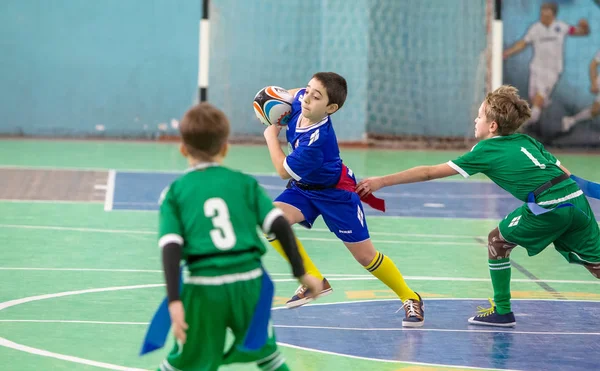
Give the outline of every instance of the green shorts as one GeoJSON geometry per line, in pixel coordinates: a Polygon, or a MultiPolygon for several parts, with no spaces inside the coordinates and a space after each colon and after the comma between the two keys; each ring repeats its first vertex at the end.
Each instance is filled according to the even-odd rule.
{"type": "Polygon", "coordinates": [[[600,262],[600,234],[598,224],[587,199],[582,195],[568,201],[577,207],[565,207],[537,216],[532,213],[526,203],[510,213],[499,225],[500,234],[507,241],[522,246],[527,250],[529,256],[533,256],[539,253],[552,243],[554,243],[555,249],[560,253],[571,263],[583,264],[600,262]]]}
{"type": "Polygon", "coordinates": [[[161,365],[158,370],[217,370],[221,365],[240,362],[244,363],[264,361],[274,364],[283,362],[283,358],[278,351],[274,334],[271,326],[269,330],[269,337],[264,347],[257,351],[251,352],[244,352],[239,347],[243,342],[252,319],[260,294],[263,277],[259,277],[220,285],[184,284],[183,291],[181,297],[185,310],[185,319],[188,325],[186,344],[180,347],[176,342],[171,352],[161,365]],[[226,348],[226,341],[228,331],[234,336],[233,344],[226,348]]]}

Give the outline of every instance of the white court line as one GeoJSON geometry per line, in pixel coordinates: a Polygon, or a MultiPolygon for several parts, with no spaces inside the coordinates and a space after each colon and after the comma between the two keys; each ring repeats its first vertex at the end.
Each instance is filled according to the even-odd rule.
{"type": "MultiPolygon", "coordinates": [[[[15,165],[0,165],[0,169],[12,169],[35,170],[53,170],[76,171],[108,171],[112,169],[101,167],[71,167],[41,166],[15,165]]],[[[157,174],[179,174],[183,175],[185,173],[185,169],[177,170],[167,170],[145,169],[116,169],[116,171],[124,173],[136,173],[157,174]]],[[[246,174],[256,176],[269,176],[280,179],[277,173],[273,172],[267,172],[263,173],[259,172],[247,172],[241,171],[246,174]]]]}
{"type": "MultiPolygon", "coordinates": [[[[50,352],[40,349],[25,346],[0,337],[0,345],[17,350],[46,357],[54,358],[68,361],[116,370],[130,370],[139,371],[139,369],[128,368],[120,366],[98,362],[71,356],[50,352]]],[[[145,285],[124,286],[90,289],[65,292],[33,296],[0,303],[0,311],[4,309],[25,303],[53,298],[89,293],[126,290],[164,286],[161,284],[147,284],[145,285]]],[[[309,348],[304,348],[292,345],[281,343],[281,345],[304,350],[358,359],[362,359],[392,363],[401,363],[418,364],[451,367],[459,367],[453,366],[412,362],[373,359],[347,355],[339,353],[327,352],[309,348]]],[[[333,305],[359,303],[370,302],[393,301],[400,301],[397,299],[383,299],[379,300],[372,300],[354,301],[331,303],[323,303],[307,304],[308,306],[325,305],[333,305]]],[[[483,299],[435,298],[429,300],[485,300],[483,299]]],[[[575,300],[567,300],[549,299],[555,301],[577,301],[575,300]]],[[[536,299],[539,301],[550,301],[547,299],[536,299]]],[[[279,307],[272,310],[282,309],[286,307],[279,307]]],[[[459,366],[462,368],[471,368],[473,367],[459,366]]]]}
{"type": "MultiPolygon", "coordinates": [[[[382,212],[377,212],[377,214],[371,214],[371,208],[366,210],[366,216],[370,219],[398,219],[403,220],[408,219],[413,221],[415,220],[430,220],[453,221],[457,219],[461,220],[465,220],[487,222],[493,222],[497,224],[503,217],[492,218],[482,217],[457,217],[454,215],[450,215],[450,211],[448,216],[431,216],[421,215],[415,216],[393,215],[382,215],[381,216],[382,212]]],[[[158,209],[150,209],[146,210],[136,209],[114,209],[113,212],[129,212],[158,213],[158,209]]],[[[388,209],[387,212],[394,211],[388,209]]],[[[82,203],[88,203],[86,202],[79,202],[82,203]]]]}
{"type": "Polygon", "coordinates": [[[430,199],[434,198],[453,199],[463,199],[467,200],[474,199],[515,199],[512,195],[508,194],[486,194],[478,195],[474,194],[470,195],[466,194],[459,195],[455,194],[424,193],[415,193],[401,192],[397,193],[381,192],[377,192],[377,197],[394,198],[421,198],[430,199]]]}
{"type": "Polygon", "coordinates": [[[97,190],[107,190],[107,185],[103,184],[96,184],[95,186],[94,184],[94,189],[97,190]]]}
{"type": "Polygon", "coordinates": [[[104,201],[96,201],[92,200],[86,201],[79,201],[57,200],[42,200],[20,199],[0,199],[0,202],[9,203],[32,203],[37,204],[35,203],[46,204],[104,204],[104,201]]]}
{"type": "MultiPolygon", "coordinates": [[[[315,306],[340,305],[348,305],[364,303],[379,302],[397,302],[401,307],[402,303],[399,298],[391,298],[387,299],[372,299],[348,301],[332,302],[323,303],[319,302],[312,302],[304,305],[304,307],[315,306]]],[[[599,303],[600,301],[596,300],[578,299],[562,299],[526,298],[511,298],[511,301],[536,301],[569,302],[599,303]]],[[[424,301],[488,301],[490,298],[474,298],[470,297],[458,298],[453,297],[451,298],[425,298],[424,301]]],[[[288,309],[286,306],[273,307],[272,310],[277,310],[288,309]]]]}
{"type": "MultiPolygon", "coordinates": [[[[318,349],[303,347],[281,342],[277,342],[277,344],[289,348],[324,354],[363,360],[387,363],[400,363],[412,365],[432,366],[436,367],[453,368],[462,369],[485,370],[495,371],[500,370],[495,368],[493,369],[487,368],[466,366],[429,363],[406,361],[401,361],[382,359],[365,357],[349,355],[341,353],[320,350],[318,349]]],[[[503,371],[519,371],[521,370],[507,369],[500,369],[503,371]]]]}
{"type": "MultiPolygon", "coordinates": [[[[474,199],[478,200],[491,199],[514,199],[513,195],[500,195],[496,194],[482,195],[460,195],[452,194],[422,193],[379,193],[378,191],[377,196],[387,198],[403,198],[426,199],[438,198],[449,199],[469,200],[474,199]]],[[[119,202],[118,205],[129,205],[133,206],[140,205],[157,205],[156,202],[143,201],[139,202],[126,202],[119,202]]],[[[261,187],[270,190],[285,190],[284,186],[271,185],[260,183],[261,187]]],[[[439,206],[444,204],[435,204],[439,206]]]]}
{"type": "Polygon", "coordinates": [[[162,270],[154,270],[132,269],[121,269],[87,268],[55,268],[33,267],[0,267],[0,271],[5,270],[9,270],[40,271],[66,271],[89,272],[120,272],[143,273],[162,273],[162,270]]]}
{"type": "MultiPolygon", "coordinates": [[[[105,233],[141,234],[148,235],[156,235],[156,232],[149,231],[129,230],[106,229],[98,228],[71,227],[49,226],[29,225],[11,224],[0,224],[0,228],[27,229],[55,230],[66,231],[88,232],[105,233]]],[[[465,245],[484,246],[484,244],[477,242],[461,242],[439,241],[418,241],[396,240],[384,240],[374,239],[372,242],[386,244],[408,244],[431,245],[456,245],[461,246],[465,245]]],[[[335,238],[302,237],[303,241],[338,242],[339,242],[339,239],[335,238]]],[[[391,234],[387,233],[384,235],[403,237],[431,237],[424,234],[401,234],[403,233],[391,234]]],[[[469,238],[466,236],[457,236],[457,238],[469,238]]],[[[442,235],[446,238],[450,238],[449,235],[442,235]]],[[[324,229],[318,231],[326,231],[324,229]]]]}
{"type": "MultiPolygon", "coordinates": [[[[143,369],[133,368],[95,361],[67,355],[51,352],[41,349],[31,347],[16,343],[0,336],[0,345],[9,348],[45,357],[52,358],[87,365],[108,369],[122,371],[144,371],[143,369]]],[[[162,284],[148,284],[144,285],[124,286],[91,289],[63,292],[51,294],[39,295],[12,300],[0,303],[0,311],[10,307],[30,302],[67,296],[101,292],[125,290],[165,286],[162,284]]]]}
{"type": "Polygon", "coordinates": [[[276,328],[287,328],[310,329],[340,330],[347,331],[413,331],[436,332],[452,332],[475,333],[506,333],[517,334],[540,335],[569,335],[576,336],[583,335],[600,336],[600,332],[568,332],[522,331],[501,330],[501,329],[496,330],[494,329],[485,330],[473,329],[446,329],[424,328],[360,328],[344,327],[322,326],[283,325],[272,325],[276,328]]]}
{"type": "Polygon", "coordinates": [[[114,203],[115,205],[124,206],[148,206],[156,208],[159,206],[158,201],[119,201],[114,203]]]}
{"type": "Polygon", "coordinates": [[[157,232],[151,231],[129,230],[106,229],[98,228],[72,227],[49,226],[31,225],[2,224],[0,224],[0,228],[25,229],[55,230],[60,231],[90,232],[95,233],[125,234],[157,235],[157,232]]]}
{"type": "MultiPolygon", "coordinates": [[[[403,276],[406,280],[413,281],[433,281],[456,282],[490,282],[490,278],[475,278],[453,277],[439,277],[417,276],[403,276]]],[[[581,280],[580,281],[570,280],[547,280],[539,279],[535,280],[531,279],[511,279],[511,282],[534,283],[557,283],[572,284],[595,285],[600,285],[600,281],[596,280],[585,281],[581,280]]],[[[334,282],[339,281],[352,281],[375,280],[378,278],[366,275],[362,277],[338,277],[340,278],[333,277],[327,280],[334,282]]],[[[292,279],[275,279],[274,282],[295,282],[298,280],[292,279]]]]}
{"type": "MultiPolygon", "coordinates": [[[[433,238],[455,238],[459,239],[463,238],[468,239],[473,239],[484,236],[458,235],[436,234],[423,234],[405,233],[383,232],[379,232],[369,231],[369,235],[394,236],[412,237],[433,238]]],[[[296,232],[304,232],[308,233],[315,232],[323,232],[332,233],[329,229],[321,228],[312,228],[309,230],[305,228],[301,227],[295,227],[294,230],[296,232]]]]}
{"type": "Polygon", "coordinates": [[[122,322],[100,321],[95,321],[73,320],[0,320],[0,322],[5,322],[28,323],[62,323],[85,324],[92,324],[113,325],[149,325],[149,322],[122,322]]]}
{"type": "Polygon", "coordinates": [[[286,189],[285,185],[280,186],[264,184],[260,183],[261,187],[268,190],[282,190],[286,189]]]}
{"type": "MultiPolygon", "coordinates": [[[[88,272],[96,272],[151,273],[163,273],[163,270],[126,269],[94,268],[63,268],[41,267],[0,267],[0,271],[65,271],[88,272]]],[[[490,282],[489,278],[450,277],[418,276],[404,276],[405,280],[424,281],[464,282],[490,282]]],[[[511,282],[536,283],[538,282],[555,283],[593,285],[600,285],[600,281],[596,280],[591,280],[587,281],[581,280],[571,280],[521,279],[511,279],[511,282]]],[[[331,281],[349,281],[378,280],[371,275],[349,274],[335,274],[325,273],[324,275],[331,281]]],[[[283,279],[274,279],[275,282],[297,282],[297,280],[292,278],[287,278],[283,279]]],[[[289,277],[290,273],[269,273],[270,276],[280,276],[289,277]]],[[[534,299],[525,299],[529,301],[534,299]]]]}
{"type": "MultiPolygon", "coordinates": [[[[278,328],[311,329],[336,330],[345,331],[413,331],[436,332],[451,332],[474,333],[504,333],[534,335],[563,335],[578,336],[583,335],[600,336],[600,332],[566,332],[544,331],[524,331],[500,329],[489,329],[485,330],[477,329],[447,329],[425,328],[363,328],[345,327],[323,326],[291,325],[273,325],[273,327],[278,328]]],[[[125,322],[103,321],[69,320],[37,320],[33,319],[27,320],[0,320],[0,322],[21,323],[54,323],[77,324],[123,325],[149,325],[149,322],[125,322]]]]}
{"type": "Polygon", "coordinates": [[[111,211],[113,208],[114,195],[115,187],[116,171],[112,169],[108,171],[107,184],[107,189],[106,189],[104,209],[106,211],[111,211]]]}
{"type": "Polygon", "coordinates": [[[71,291],[49,294],[40,295],[27,297],[8,301],[0,303],[0,311],[10,307],[30,302],[60,297],[92,293],[113,291],[128,290],[146,288],[159,287],[163,287],[165,284],[147,284],[143,285],[120,286],[90,289],[71,291]]]}
{"type": "Polygon", "coordinates": [[[147,370],[122,366],[90,360],[72,356],[65,355],[27,346],[10,341],[0,336],[0,346],[6,347],[32,354],[41,356],[51,358],[97,367],[106,369],[122,371],[145,371],[147,370]]]}
{"type": "MultiPolygon", "coordinates": [[[[485,243],[473,242],[457,242],[435,241],[430,241],[396,240],[386,240],[372,239],[373,243],[386,244],[404,244],[427,245],[443,245],[447,246],[454,245],[463,246],[467,245],[472,246],[485,246],[485,243]]],[[[301,236],[302,241],[310,241],[333,242],[340,242],[340,240],[336,238],[321,238],[305,237],[301,236]]]]}

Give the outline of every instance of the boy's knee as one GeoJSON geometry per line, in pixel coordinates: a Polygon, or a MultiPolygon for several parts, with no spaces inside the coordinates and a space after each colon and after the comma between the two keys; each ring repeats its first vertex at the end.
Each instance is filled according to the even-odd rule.
{"type": "Polygon", "coordinates": [[[343,242],[358,263],[365,267],[372,263],[376,256],[377,256],[377,252],[372,244],[370,240],[354,243],[343,242]]]}
{"type": "Polygon", "coordinates": [[[275,206],[283,211],[284,216],[291,226],[292,225],[301,222],[305,219],[301,211],[295,207],[285,203],[276,201],[274,203],[275,206]]]}
{"type": "Polygon", "coordinates": [[[489,259],[493,260],[498,259],[503,259],[509,257],[510,253],[517,244],[510,243],[504,240],[500,234],[499,230],[500,229],[496,228],[490,232],[488,236],[488,255],[489,259]]]}
{"type": "Polygon", "coordinates": [[[354,254],[353,255],[357,262],[359,263],[364,267],[368,266],[373,260],[375,258],[376,254],[372,254],[369,252],[365,251],[360,253],[354,254]]]}

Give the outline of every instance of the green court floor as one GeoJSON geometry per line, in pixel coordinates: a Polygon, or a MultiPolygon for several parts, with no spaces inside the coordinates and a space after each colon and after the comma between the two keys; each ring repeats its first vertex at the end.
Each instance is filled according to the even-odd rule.
{"type": "MultiPolygon", "coordinates": [[[[70,195],[81,193],[77,177],[87,171],[110,172],[179,173],[187,167],[175,143],[96,141],[0,140],[0,189],[0,235],[2,246],[0,308],[0,357],[3,370],[122,370],[155,369],[166,354],[167,349],[142,357],[137,355],[148,322],[164,291],[159,252],[156,242],[157,212],[141,210],[105,210],[104,199],[85,201],[69,199],[70,195]],[[36,199],[37,190],[50,184],[21,183],[7,178],[9,174],[60,169],[72,170],[76,176],[55,184],[55,199],[36,199]]],[[[416,217],[379,215],[368,219],[373,240],[377,248],[394,260],[411,286],[425,298],[455,302],[459,299],[480,299],[482,306],[492,293],[487,264],[486,240],[488,232],[498,224],[498,218],[416,217]]],[[[513,297],[517,299],[543,299],[600,302],[600,284],[583,268],[568,264],[551,246],[538,256],[530,259],[521,248],[512,253],[513,297]]],[[[321,304],[394,299],[394,294],[361,267],[319,218],[314,230],[296,229],[308,252],[334,287],[333,294],[320,300],[321,304]]],[[[479,367],[423,361],[411,362],[377,359],[375,346],[373,357],[355,356],[287,344],[281,348],[293,370],[390,370],[421,371],[475,369],[510,369],[506,367],[479,367]]],[[[418,165],[442,163],[457,157],[461,152],[429,151],[397,151],[342,149],[342,157],[359,177],[380,175],[418,165]]],[[[269,176],[274,174],[266,147],[237,145],[231,148],[226,165],[254,174],[269,176]]],[[[282,306],[298,286],[289,274],[290,269],[280,256],[270,250],[265,257],[265,265],[276,281],[275,306],[282,306]]],[[[556,154],[574,174],[600,182],[600,158],[592,155],[556,154]]],[[[340,305],[323,306],[323,315],[333,318],[340,315],[340,305]]],[[[465,181],[457,176],[447,182],[488,182],[481,175],[465,181]]],[[[88,192],[98,192],[102,197],[112,191],[103,183],[88,192]]],[[[402,313],[391,311],[387,320],[400,324],[402,313]]],[[[253,364],[222,368],[228,370],[253,370],[253,364]]],[[[347,338],[332,336],[322,341],[345,342],[347,338]]],[[[294,336],[303,337],[300,327],[294,336]]],[[[538,307],[543,309],[545,301],[539,301],[538,307]]],[[[360,312],[355,321],[360,324],[360,312]]]]}

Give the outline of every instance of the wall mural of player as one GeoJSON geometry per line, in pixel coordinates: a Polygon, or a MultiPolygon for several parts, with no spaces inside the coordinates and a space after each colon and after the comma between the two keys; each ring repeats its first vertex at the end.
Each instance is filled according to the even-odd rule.
{"type": "Polygon", "coordinates": [[[600,97],[597,104],[593,104],[598,86],[596,67],[598,62],[592,62],[595,71],[591,71],[590,61],[598,51],[600,44],[600,32],[593,27],[600,15],[600,9],[594,0],[563,0],[551,2],[541,0],[519,1],[503,1],[502,15],[504,24],[504,83],[514,85],[523,93],[527,92],[532,109],[532,118],[523,126],[523,131],[535,137],[546,145],[587,147],[592,146],[600,146],[600,119],[593,120],[600,111],[600,97]],[[567,36],[587,36],[573,38],[565,43],[567,36]],[[590,85],[590,79],[594,80],[590,85]]]}
{"type": "Polygon", "coordinates": [[[532,115],[526,126],[537,123],[540,117],[542,109],[551,104],[550,96],[563,70],[564,42],[566,36],[585,36],[589,34],[589,26],[587,20],[581,19],[576,26],[571,26],[564,22],[556,19],[559,4],[551,2],[542,4],[540,11],[540,17],[539,21],[530,26],[525,36],[503,52],[503,58],[506,59],[523,50],[531,43],[533,50],[533,56],[530,63],[529,84],[529,96],[532,107],[532,115]]]}

